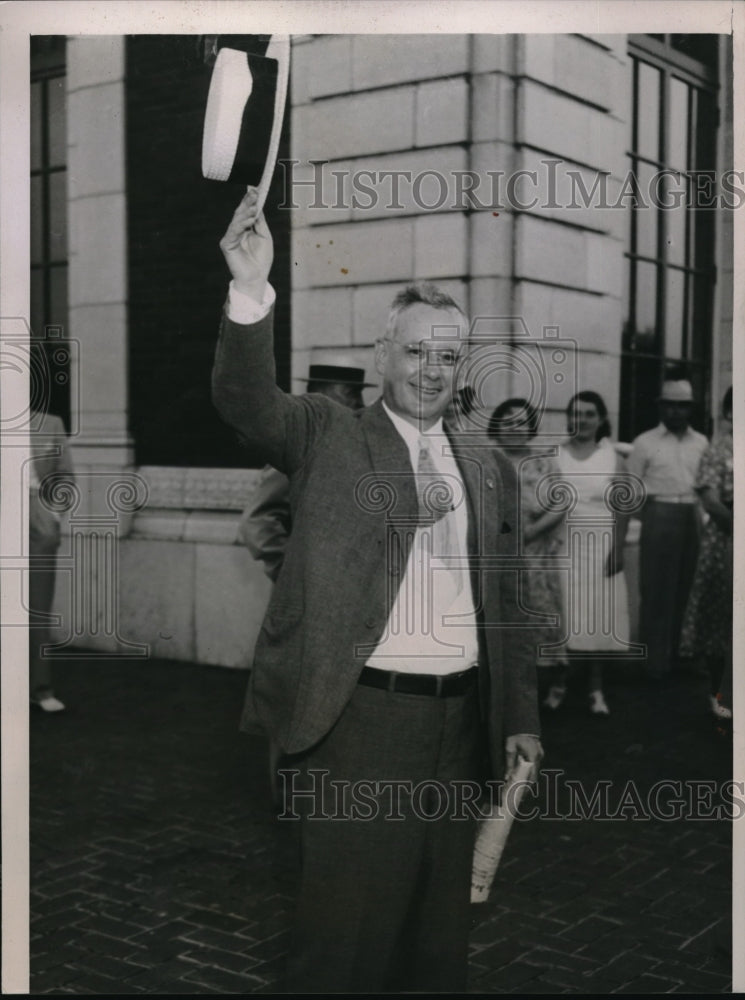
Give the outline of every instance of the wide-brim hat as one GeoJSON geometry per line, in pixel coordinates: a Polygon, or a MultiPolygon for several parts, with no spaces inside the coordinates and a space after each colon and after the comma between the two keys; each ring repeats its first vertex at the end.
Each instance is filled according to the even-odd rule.
{"type": "Polygon", "coordinates": [[[360,388],[375,387],[374,383],[364,382],[365,370],[360,368],[325,364],[310,364],[308,372],[308,377],[299,381],[344,384],[360,388]]]}
{"type": "Polygon", "coordinates": [[[258,188],[258,211],[263,208],[275,168],[286,101],[290,58],[290,38],[284,35],[273,35],[262,53],[260,45],[254,46],[256,51],[246,51],[228,46],[220,48],[213,68],[204,120],[202,154],[202,174],[208,179],[240,183],[258,188]]]}
{"type": "Polygon", "coordinates": [[[688,380],[680,379],[682,380],[667,380],[663,382],[661,393],[658,398],[660,402],[693,403],[694,399],[692,385],[688,380]]]}

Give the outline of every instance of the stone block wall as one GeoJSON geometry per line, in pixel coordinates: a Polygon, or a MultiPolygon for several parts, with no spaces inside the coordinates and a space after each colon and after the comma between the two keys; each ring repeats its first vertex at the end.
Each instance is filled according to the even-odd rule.
{"type": "MultiPolygon", "coordinates": [[[[626,213],[598,206],[597,173],[602,170],[608,202],[612,203],[626,169],[629,90],[624,36],[533,35],[475,36],[384,36],[309,37],[294,46],[292,113],[293,203],[299,206],[293,217],[293,376],[302,377],[307,363],[342,348],[372,375],[372,345],[384,326],[390,299],[410,279],[431,278],[453,292],[471,316],[523,316],[534,339],[541,340],[543,326],[559,326],[561,336],[577,341],[578,369],[606,399],[614,419],[617,414],[625,267],[623,257],[626,213]],[[395,182],[383,172],[409,171],[395,182]],[[583,205],[583,190],[596,200],[583,205]]],[[[569,397],[569,385],[549,383],[547,421],[556,424],[569,397]]]]}
{"type": "MultiPolygon", "coordinates": [[[[515,229],[515,305],[535,336],[543,325],[558,326],[561,337],[577,343],[579,388],[599,391],[609,407],[612,424],[617,428],[621,335],[625,294],[624,241],[628,219],[625,210],[599,207],[600,189],[592,193],[600,171],[606,175],[607,204],[612,204],[627,167],[629,96],[624,36],[520,35],[517,52],[517,141],[520,150],[519,169],[533,172],[538,181],[529,188],[536,205],[519,214],[515,229]]],[[[570,395],[567,384],[548,380],[547,421],[557,427],[563,423],[563,409],[570,395]]]]}
{"type": "Polygon", "coordinates": [[[371,347],[384,329],[389,305],[398,288],[414,278],[432,278],[468,305],[468,279],[473,257],[472,236],[465,210],[453,209],[453,176],[470,168],[472,39],[467,36],[406,36],[372,35],[310,38],[294,45],[291,141],[297,179],[318,179],[318,188],[294,186],[293,249],[293,377],[301,377],[309,360],[320,360],[343,347],[350,362],[365,367],[370,381],[375,381],[371,347]],[[322,167],[308,168],[311,160],[329,161],[322,167]]]}

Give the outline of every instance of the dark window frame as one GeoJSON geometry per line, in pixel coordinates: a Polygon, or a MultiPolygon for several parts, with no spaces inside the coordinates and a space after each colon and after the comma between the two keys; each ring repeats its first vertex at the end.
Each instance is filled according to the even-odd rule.
{"type": "MultiPolygon", "coordinates": [[[[703,408],[695,415],[700,426],[708,403],[711,354],[713,289],[716,281],[714,215],[713,211],[686,209],[685,216],[682,263],[668,247],[670,216],[663,208],[632,210],[625,258],[629,271],[626,318],[622,338],[621,402],[620,433],[629,440],[656,420],[656,394],[667,371],[674,367],[692,379],[703,408]],[[680,332],[680,351],[676,354],[668,353],[665,341],[669,304],[666,294],[667,279],[674,271],[683,276],[683,326],[680,332]],[[650,331],[637,329],[639,265],[656,268],[653,344],[649,345],[650,331]],[[637,243],[640,225],[639,211],[656,211],[656,244],[654,252],[642,252],[637,243]]],[[[719,88],[717,66],[699,62],[672,46],[671,36],[630,35],[628,50],[631,63],[632,98],[631,143],[627,153],[632,174],[636,177],[641,166],[656,171],[672,168],[668,160],[670,97],[673,78],[688,86],[686,170],[714,170],[716,166],[716,135],[719,124],[718,103],[719,88]],[[659,72],[659,129],[655,156],[639,148],[639,67],[643,62],[659,72]],[[710,103],[709,114],[692,119],[693,104],[710,103]]]]}
{"type": "MultiPolygon", "coordinates": [[[[46,350],[46,335],[49,328],[60,330],[66,336],[69,323],[69,306],[63,316],[53,313],[52,288],[54,275],[62,272],[64,280],[68,280],[69,257],[67,246],[63,258],[58,254],[52,256],[51,186],[53,177],[67,174],[67,156],[62,163],[51,164],[50,137],[51,110],[49,94],[50,86],[67,77],[66,36],[33,36],[30,40],[30,84],[40,88],[40,166],[31,166],[30,175],[32,180],[40,178],[41,212],[41,242],[39,259],[30,261],[30,275],[41,274],[41,297],[35,300],[33,282],[31,294],[32,339],[44,343],[49,384],[49,410],[63,417],[66,424],[70,427],[69,352],[46,350]]],[[[30,210],[32,222],[34,217],[34,186],[32,182],[30,210]]],[[[60,208],[67,219],[67,196],[65,191],[60,208]]]]}
{"type": "MultiPolygon", "coordinates": [[[[246,187],[204,179],[201,172],[201,148],[204,114],[211,77],[211,64],[205,60],[202,36],[126,35],[126,86],[125,91],[127,214],[128,429],[133,442],[136,463],[140,466],[221,469],[263,466],[264,452],[245,447],[234,430],[221,420],[211,400],[210,374],[220,316],[227,292],[229,276],[218,243],[246,187]]],[[[291,221],[288,211],[278,209],[282,201],[282,171],[276,170],[264,210],[274,238],[274,262],[270,279],[278,295],[274,309],[274,343],[278,385],[289,389],[291,357],[291,221]]],[[[289,107],[279,149],[279,159],[289,158],[289,107]]]]}

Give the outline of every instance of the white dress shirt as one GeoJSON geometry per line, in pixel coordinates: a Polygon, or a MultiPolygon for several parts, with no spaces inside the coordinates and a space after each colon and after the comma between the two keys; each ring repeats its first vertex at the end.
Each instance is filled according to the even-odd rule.
{"type": "Polygon", "coordinates": [[[700,460],[708,444],[706,437],[689,427],[680,435],[667,429],[661,422],[657,427],[643,433],[634,440],[631,453],[627,460],[627,470],[640,477],[644,482],[648,495],[661,500],[672,499],[694,503],[697,499],[694,489],[700,460]]]}
{"type": "Polygon", "coordinates": [[[365,665],[405,673],[447,674],[464,670],[478,662],[478,649],[475,611],[467,559],[468,512],[464,485],[441,419],[429,430],[422,432],[393,412],[383,403],[385,411],[408,448],[412,469],[416,471],[421,438],[426,438],[435,468],[453,486],[454,510],[445,516],[452,518],[462,559],[459,590],[450,568],[432,552],[432,525],[416,527],[406,568],[382,638],[365,665]]]}
{"type": "Polygon", "coordinates": [[[253,298],[236,289],[232,279],[229,286],[227,314],[233,322],[243,325],[250,325],[255,323],[266,316],[275,300],[276,294],[272,286],[267,281],[261,304],[257,302],[253,298]]]}

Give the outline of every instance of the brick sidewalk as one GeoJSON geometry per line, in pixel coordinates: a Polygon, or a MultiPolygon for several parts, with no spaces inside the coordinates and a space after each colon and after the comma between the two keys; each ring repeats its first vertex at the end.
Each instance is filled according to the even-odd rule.
{"type": "MultiPolygon", "coordinates": [[[[297,870],[296,825],[277,821],[269,799],[264,742],[236,732],[247,675],[226,670],[158,661],[146,663],[103,661],[58,663],[56,687],[70,709],[57,717],[34,713],[31,720],[32,992],[93,994],[274,992],[280,984],[297,870]]],[[[658,819],[568,820],[548,819],[515,822],[490,902],[474,909],[470,990],[487,993],[572,993],[727,992],[730,988],[731,825],[725,820],[658,819]]],[[[577,694],[544,724],[545,768],[562,770],[589,792],[599,780],[611,780],[613,804],[632,778],[643,800],[656,779],[722,781],[730,776],[731,740],[705,714],[703,680],[689,676],[653,693],[627,670],[608,682],[609,719],[591,718],[577,694]]],[[[540,801],[545,807],[554,803],[543,780],[540,801]]]]}

